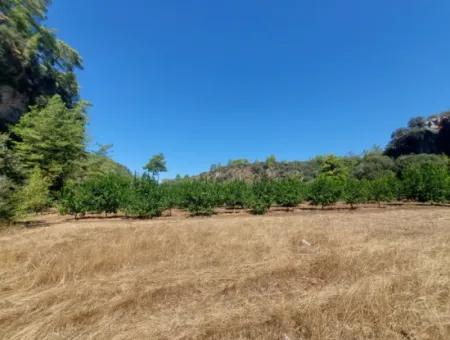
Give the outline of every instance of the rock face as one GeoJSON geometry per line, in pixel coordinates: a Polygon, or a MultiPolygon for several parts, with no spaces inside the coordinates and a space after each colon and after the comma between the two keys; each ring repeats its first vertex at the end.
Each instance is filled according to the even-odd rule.
{"type": "MultiPolygon", "coordinates": [[[[446,112],[438,116],[434,116],[427,119],[421,119],[419,124],[410,123],[409,127],[397,130],[393,134],[390,142],[386,149],[386,155],[393,157],[398,157],[402,155],[426,153],[427,154],[445,154],[450,156],[450,112],[446,112]]],[[[415,123],[419,120],[415,119],[415,123]]]]}
{"type": "Polygon", "coordinates": [[[8,85],[0,85],[0,131],[5,131],[8,124],[16,123],[19,119],[21,115],[26,109],[28,102],[26,95],[21,94],[8,85]]]}

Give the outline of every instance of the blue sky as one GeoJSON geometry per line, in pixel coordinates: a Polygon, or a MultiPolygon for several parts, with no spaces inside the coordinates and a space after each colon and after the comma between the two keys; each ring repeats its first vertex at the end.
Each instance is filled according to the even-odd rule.
{"type": "Polygon", "coordinates": [[[59,36],[78,50],[84,58],[85,69],[79,74],[82,97],[91,102],[89,132],[92,143],[114,144],[112,158],[138,171],[154,153],[162,152],[166,155],[169,171],[164,177],[196,173],[207,170],[212,163],[225,163],[230,159],[243,158],[264,160],[271,153],[281,160],[304,160],[319,154],[338,154],[359,153],[375,145],[385,146],[393,130],[406,124],[410,117],[440,112],[450,108],[450,1],[446,0],[333,0],[306,1],[296,0],[229,0],[225,1],[191,0],[128,0],[55,0],[50,9],[47,25],[56,29],[59,36]]]}

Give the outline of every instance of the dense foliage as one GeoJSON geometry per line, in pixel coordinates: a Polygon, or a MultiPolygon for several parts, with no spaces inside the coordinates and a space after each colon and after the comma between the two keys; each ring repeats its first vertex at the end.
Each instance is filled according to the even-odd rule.
{"type": "Polygon", "coordinates": [[[69,213],[77,216],[89,213],[109,213],[120,212],[131,217],[151,217],[160,216],[164,211],[176,208],[186,210],[192,215],[208,216],[214,214],[217,208],[228,209],[244,208],[255,214],[264,214],[274,205],[285,207],[295,207],[305,201],[313,205],[324,207],[333,205],[340,201],[347,203],[352,209],[363,203],[385,203],[395,200],[405,200],[434,203],[448,202],[450,198],[450,181],[449,166],[437,163],[430,162],[417,165],[413,164],[407,167],[397,176],[392,173],[381,173],[378,177],[371,179],[359,179],[353,176],[337,176],[325,171],[312,181],[304,182],[297,178],[290,178],[275,180],[263,177],[253,182],[236,181],[220,182],[208,180],[182,179],[166,182],[161,184],[152,177],[146,174],[132,178],[113,174],[104,175],[79,183],[67,185],[63,192],[61,203],[62,212],[69,213]]]}
{"type": "Polygon", "coordinates": [[[16,137],[13,150],[24,168],[28,172],[37,167],[42,171],[44,176],[49,179],[53,190],[59,190],[69,176],[73,174],[77,167],[85,157],[85,125],[86,121],[85,110],[85,104],[81,103],[69,110],[59,96],[53,96],[44,107],[34,107],[12,128],[12,132],[16,137]]]}
{"type": "Polygon", "coordinates": [[[82,67],[82,60],[78,53],[68,45],[57,38],[53,30],[44,26],[42,22],[46,16],[49,0],[1,0],[0,5],[0,97],[5,98],[4,102],[0,101],[0,131],[5,131],[7,124],[16,122],[20,115],[24,113],[29,105],[41,104],[57,93],[68,107],[72,107],[78,99],[78,85],[75,74],[75,70],[82,67]]]}

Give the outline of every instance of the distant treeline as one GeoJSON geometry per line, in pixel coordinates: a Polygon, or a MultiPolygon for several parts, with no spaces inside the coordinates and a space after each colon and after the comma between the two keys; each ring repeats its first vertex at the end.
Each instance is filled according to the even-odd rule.
{"type": "Polygon", "coordinates": [[[110,174],[95,177],[83,182],[68,184],[64,189],[59,203],[60,211],[65,214],[71,214],[77,217],[90,213],[115,213],[119,212],[131,217],[149,218],[161,215],[164,211],[176,208],[187,210],[192,215],[212,215],[215,208],[226,208],[230,209],[245,208],[256,214],[264,214],[274,205],[285,207],[294,207],[304,202],[323,207],[332,205],[340,201],[347,203],[352,209],[359,204],[372,202],[380,204],[393,201],[441,202],[450,202],[450,184],[449,161],[446,157],[430,157],[421,155],[407,158],[397,172],[387,169],[378,169],[376,173],[365,174],[358,178],[350,173],[343,160],[333,156],[324,158],[318,174],[313,180],[305,181],[298,177],[288,177],[281,179],[271,179],[264,176],[252,181],[233,180],[229,181],[218,181],[202,179],[180,179],[159,184],[149,173],[142,176],[127,177],[110,174]]]}
{"type": "Polygon", "coordinates": [[[305,181],[309,181],[313,179],[320,173],[323,162],[328,158],[333,157],[338,158],[343,165],[347,168],[349,175],[359,179],[372,179],[385,172],[398,173],[411,163],[428,161],[432,162],[445,163],[447,158],[443,155],[431,154],[409,154],[401,155],[396,158],[388,156],[381,148],[375,148],[366,152],[362,155],[343,156],[339,157],[331,155],[318,156],[306,161],[277,161],[275,156],[270,156],[264,161],[251,162],[245,159],[231,160],[226,165],[216,164],[212,165],[209,171],[199,175],[198,178],[222,181],[231,180],[252,180],[264,176],[274,179],[290,177],[298,177],[305,181]]]}

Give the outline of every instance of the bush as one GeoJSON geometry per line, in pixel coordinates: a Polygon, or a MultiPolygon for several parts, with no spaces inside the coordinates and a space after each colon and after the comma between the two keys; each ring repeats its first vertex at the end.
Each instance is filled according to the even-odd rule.
{"type": "Polygon", "coordinates": [[[0,221],[9,221],[13,217],[14,213],[14,206],[12,198],[15,187],[12,181],[8,177],[0,175],[0,221]]]}
{"type": "Polygon", "coordinates": [[[147,175],[134,178],[132,184],[125,189],[123,194],[121,207],[128,216],[142,218],[151,218],[160,216],[165,208],[165,203],[163,195],[163,191],[161,187],[154,179],[147,175]]]}
{"type": "Polygon", "coordinates": [[[275,191],[274,182],[264,177],[261,179],[254,182],[252,186],[252,192],[249,199],[247,208],[250,208],[251,212],[255,214],[265,214],[270,208],[272,204],[275,200],[275,191]]]}
{"type": "Polygon", "coordinates": [[[49,191],[50,181],[44,178],[39,168],[35,168],[31,173],[29,178],[26,182],[24,186],[19,190],[15,196],[15,199],[17,203],[17,209],[16,214],[19,216],[24,216],[30,213],[38,213],[43,211],[50,206],[50,202],[49,191]]]}
{"type": "Polygon", "coordinates": [[[90,193],[91,199],[88,209],[90,212],[103,213],[107,214],[110,213],[117,213],[121,206],[126,190],[129,185],[129,181],[128,178],[112,173],[108,173],[108,174],[97,176],[85,182],[87,189],[90,193]]]}
{"type": "Polygon", "coordinates": [[[310,184],[309,191],[309,199],[312,205],[321,205],[323,209],[325,206],[329,206],[335,204],[341,197],[343,189],[343,185],[341,180],[333,177],[324,175],[320,175],[310,184]]]}
{"type": "Polygon", "coordinates": [[[343,198],[347,204],[351,204],[350,205],[353,210],[355,204],[363,203],[367,201],[368,194],[367,189],[367,185],[365,181],[350,178],[346,180],[346,182],[343,191],[343,198]]]}
{"type": "Polygon", "coordinates": [[[227,182],[222,185],[222,196],[223,202],[227,208],[231,208],[234,209],[238,208],[242,208],[248,205],[251,197],[251,188],[246,182],[242,181],[235,180],[233,181],[227,182]]]}
{"type": "Polygon", "coordinates": [[[298,205],[304,201],[305,197],[305,193],[304,186],[300,179],[294,178],[285,178],[274,183],[275,187],[275,203],[280,205],[284,207],[294,207],[298,205]]]}
{"type": "Polygon", "coordinates": [[[421,202],[443,202],[447,200],[448,188],[448,171],[446,165],[433,162],[426,162],[424,163],[415,165],[411,165],[403,171],[401,175],[402,179],[402,185],[403,193],[407,199],[415,200],[421,202]]]}
{"type": "Polygon", "coordinates": [[[398,197],[398,181],[394,175],[385,175],[372,180],[368,182],[369,200],[377,202],[380,207],[382,202],[390,202],[398,197]]]}
{"type": "Polygon", "coordinates": [[[210,181],[204,180],[195,180],[184,185],[183,192],[182,206],[190,212],[192,216],[211,216],[214,212],[214,207],[217,205],[218,199],[217,185],[210,181]]]}
{"type": "Polygon", "coordinates": [[[76,219],[80,216],[84,216],[90,210],[92,198],[92,194],[90,190],[89,191],[89,186],[84,183],[69,181],[64,187],[61,192],[61,196],[58,205],[60,213],[64,215],[67,214],[73,215],[76,219]]]}

